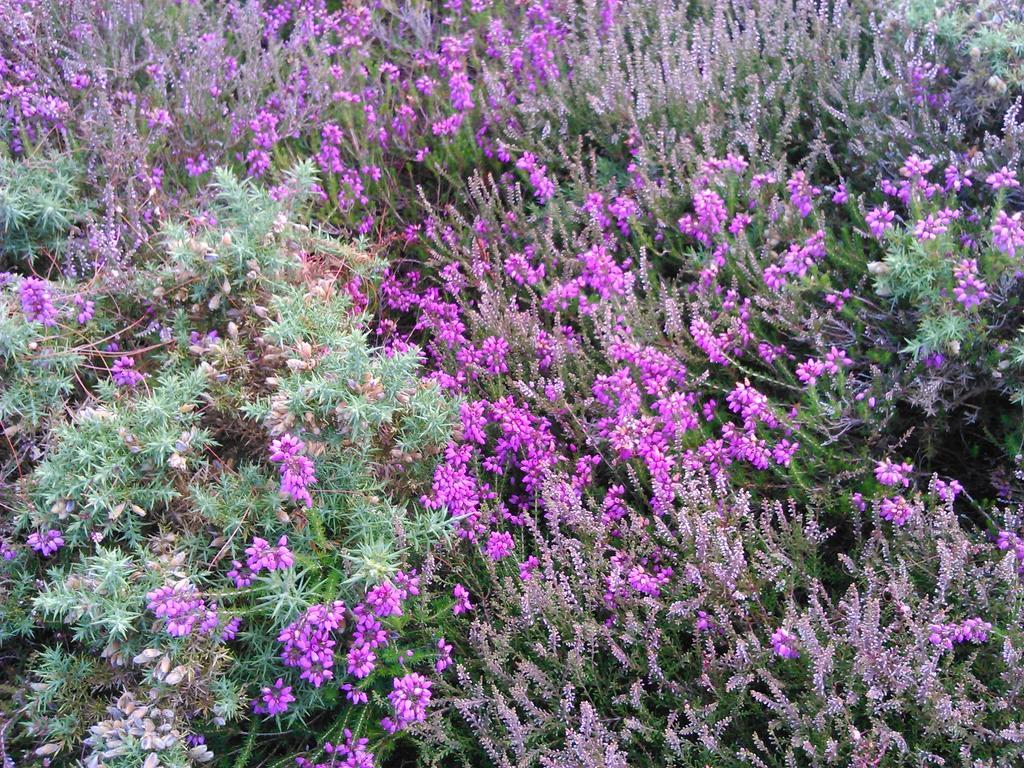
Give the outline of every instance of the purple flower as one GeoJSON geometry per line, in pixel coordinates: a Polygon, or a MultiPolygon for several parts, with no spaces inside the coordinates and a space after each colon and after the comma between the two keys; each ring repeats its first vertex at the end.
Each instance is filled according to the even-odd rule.
{"type": "Polygon", "coordinates": [[[309,607],[300,618],[290,624],[278,635],[278,640],[285,646],[280,656],[285,666],[301,669],[300,678],[319,688],[325,681],[333,678],[334,650],[336,643],[332,633],[341,627],[344,621],[345,605],[338,600],[330,605],[317,604],[309,607]]]}
{"type": "Polygon", "coordinates": [[[1024,249],[1024,222],[1022,222],[1022,212],[1018,211],[1011,216],[1001,209],[997,214],[995,221],[992,226],[992,243],[1000,251],[1012,257],[1016,256],[1018,249],[1024,249]]]}
{"type": "Polygon", "coordinates": [[[910,480],[909,476],[913,469],[913,465],[909,463],[905,462],[897,464],[887,458],[877,463],[874,472],[876,478],[881,484],[890,486],[903,485],[905,488],[910,486],[910,480]]]}
{"type": "Polygon", "coordinates": [[[530,182],[534,190],[535,198],[541,203],[545,203],[553,197],[555,192],[555,184],[547,177],[547,167],[537,162],[536,158],[532,153],[526,152],[516,163],[516,167],[528,173],[530,182]]]}
{"type": "Polygon", "coordinates": [[[159,618],[165,619],[167,633],[178,638],[191,633],[197,621],[207,618],[208,608],[193,585],[183,581],[172,585],[166,585],[148,593],[148,609],[159,618]]]}
{"type": "MultiPolygon", "coordinates": [[[[252,543],[246,550],[248,557],[246,563],[250,573],[256,574],[263,570],[273,571],[278,570],[286,570],[294,565],[294,558],[287,546],[288,540],[286,536],[280,536],[277,547],[271,547],[267,541],[255,536],[252,543]]],[[[239,578],[235,577],[236,586],[243,586],[239,583],[239,578]]],[[[229,578],[233,572],[229,572],[229,578]]]]}
{"type": "Polygon", "coordinates": [[[899,527],[905,525],[913,514],[913,507],[904,497],[900,496],[882,499],[879,509],[879,515],[884,519],[889,521],[894,525],[899,527]]]}
{"type": "Polygon", "coordinates": [[[813,211],[813,199],[821,190],[811,185],[804,171],[798,169],[787,182],[791,202],[797,209],[802,217],[806,217],[813,211]]]}
{"type": "Polygon", "coordinates": [[[1015,173],[1007,166],[1003,167],[989,175],[986,180],[986,183],[995,190],[1021,187],[1016,177],[1015,173]]]}
{"type": "Polygon", "coordinates": [[[34,277],[27,277],[22,280],[19,289],[22,310],[28,321],[38,323],[46,327],[52,327],[56,325],[57,311],[52,301],[52,296],[47,282],[34,277]]]}
{"type": "Polygon", "coordinates": [[[826,364],[816,358],[810,358],[796,366],[797,378],[808,387],[813,386],[817,381],[826,371],[826,364]]]}
{"type": "Polygon", "coordinates": [[[875,209],[869,212],[865,218],[872,236],[876,238],[881,238],[888,229],[892,228],[892,223],[895,217],[894,211],[889,210],[887,203],[881,208],[875,209]]]}
{"type": "Polygon", "coordinates": [[[947,623],[938,623],[930,625],[928,631],[928,642],[945,650],[952,650],[954,646],[968,642],[975,644],[987,643],[993,625],[977,617],[965,619],[961,624],[947,623]]]}
{"type": "Polygon", "coordinates": [[[95,311],[95,304],[92,300],[87,300],[77,294],[72,301],[78,311],[76,315],[76,320],[79,324],[84,326],[93,318],[95,311]]]}
{"type": "MultiPolygon", "coordinates": [[[[324,752],[332,756],[331,765],[337,768],[375,768],[374,754],[368,751],[369,739],[364,737],[356,739],[348,728],[342,731],[345,739],[343,743],[335,745],[328,742],[324,744],[324,752]]],[[[308,762],[301,758],[297,761],[300,768],[315,768],[308,762]]]]}
{"type": "Polygon", "coordinates": [[[368,699],[368,694],[364,691],[360,690],[350,683],[345,683],[339,689],[345,692],[347,700],[354,705],[361,705],[367,703],[368,699]]]}
{"type": "Polygon", "coordinates": [[[490,374],[496,375],[505,373],[509,370],[505,360],[509,347],[508,342],[503,338],[492,336],[485,339],[481,344],[477,359],[480,366],[490,374]]]}
{"type": "Polygon", "coordinates": [[[253,708],[256,713],[260,714],[277,715],[286,712],[290,703],[296,701],[292,693],[292,686],[284,685],[283,680],[279,678],[273,687],[262,687],[261,692],[261,701],[256,703],[253,708]]]}
{"type": "Polygon", "coordinates": [[[222,630],[220,637],[222,642],[227,642],[235,638],[242,622],[241,617],[234,617],[229,620],[222,630]]]}
{"type": "Polygon", "coordinates": [[[967,642],[978,644],[987,642],[992,628],[992,624],[977,617],[967,619],[958,627],[954,637],[955,641],[960,643],[967,642]]]}
{"type": "Polygon", "coordinates": [[[443,637],[438,640],[437,646],[438,650],[438,657],[435,662],[434,667],[436,672],[441,673],[453,663],[452,656],[452,652],[453,646],[445,641],[443,637]]]}
{"type": "Polygon", "coordinates": [[[778,628],[771,636],[771,642],[774,652],[782,658],[793,659],[799,658],[800,654],[796,648],[797,640],[795,636],[783,628],[778,628]]]}
{"type": "Polygon", "coordinates": [[[27,541],[30,548],[45,557],[49,557],[62,547],[65,543],[60,531],[55,529],[50,529],[45,532],[34,532],[28,536],[27,541]]]}
{"type": "Polygon", "coordinates": [[[401,604],[402,594],[399,589],[388,583],[384,582],[373,587],[366,595],[366,603],[371,609],[375,615],[382,618],[390,616],[402,616],[401,604]]]}
{"type": "Polygon", "coordinates": [[[118,387],[125,388],[134,388],[143,380],[144,376],[134,369],[135,363],[133,358],[126,356],[121,356],[114,364],[111,369],[113,381],[118,387]]]}
{"type": "Polygon", "coordinates": [[[953,502],[958,495],[964,491],[963,487],[960,482],[954,479],[948,482],[936,478],[932,486],[933,490],[940,499],[948,503],[953,502]]]}
{"type": "Polygon", "coordinates": [[[967,310],[978,306],[989,297],[986,283],[978,277],[978,265],[976,259],[964,259],[958,263],[954,269],[954,275],[957,282],[954,288],[954,296],[967,310]]]}
{"type": "Polygon", "coordinates": [[[347,655],[347,669],[349,674],[358,679],[363,679],[373,672],[376,666],[376,656],[370,645],[358,645],[351,647],[347,655]]]}
{"type": "Polygon", "coordinates": [[[534,571],[539,567],[540,562],[536,556],[530,555],[527,559],[519,564],[519,573],[521,580],[528,581],[532,579],[534,571]]]}
{"type": "Polygon", "coordinates": [[[252,583],[253,571],[247,566],[234,559],[232,569],[227,573],[227,577],[232,580],[237,588],[249,587],[252,583]]]}

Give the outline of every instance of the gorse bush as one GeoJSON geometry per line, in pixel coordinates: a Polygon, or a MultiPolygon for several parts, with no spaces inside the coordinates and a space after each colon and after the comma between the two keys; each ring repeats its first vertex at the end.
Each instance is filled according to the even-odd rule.
{"type": "Polygon", "coordinates": [[[66,154],[17,162],[5,156],[0,157],[0,186],[3,190],[3,197],[0,201],[0,229],[5,269],[20,263],[27,263],[44,272],[54,265],[44,263],[34,265],[36,254],[60,257],[69,240],[71,229],[82,223],[86,213],[76,184],[81,172],[66,154]]]}
{"type": "MultiPolygon", "coordinates": [[[[99,271],[89,282],[48,282],[35,277],[9,278],[2,311],[11,341],[4,373],[15,385],[5,417],[15,461],[34,464],[29,472],[12,468],[15,512],[6,530],[4,636],[38,641],[39,653],[30,660],[31,693],[24,703],[26,732],[42,743],[36,753],[51,758],[84,749],[89,764],[136,765],[157,753],[163,765],[187,765],[213,756],[196,741],[198,719],[226,726],[251,712],[247,696],[285,674],[278,637],[281,627],[326,609],[339,629],[345,622],[343,603],[377,584],[416,583],[400,569],[448,530],[446,517],[422,508],[415,499],[451,429],[454,410],[435,386],[420,381],[415,350],[387,356],[369,347],[362,319],[376,268],[371,258],[297,222],[313,172],[307,164],[286,178],[282,200],[220,171],[210,204],[192,220],[168,225],[147,264],[118,284],[99,271]],[[97,679],[97,663],[111,668],[97,679]],[[144,736],[155,727],[160,741],[144,736]]],[[[290,718],[309,721],[332,700],[319,685],[332,675],[330,659],[321,654],[306,690],[291,696],[290,718]]]]}
{"type": "Polygon", "coordinates": [[[1009,3],[835,1],[420,3],[71,1],[21,0],[0,7],[0,430],[0,752],[5,766],[363,768],[378,766],[832,766],[1017,765],[1022,759],[1024,512],[1024,237],[1017,7],[1009,3]]]}

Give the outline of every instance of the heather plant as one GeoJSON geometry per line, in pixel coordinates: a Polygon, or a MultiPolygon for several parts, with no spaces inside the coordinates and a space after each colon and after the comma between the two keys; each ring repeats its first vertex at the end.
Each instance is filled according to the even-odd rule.
{"type": "Polygon", "coordinates": [[[600,499],[567,502],[558,488],[544,519],[521,527],[514,557],[495,559],[480,555],[474,577],[462,576],[471,597],[499,589],[502,598],[453,618],[446,638],[455,638],[454,661],[438,691],[451,709],[425,736],[441,746],[440,758],[500,765],[630,765],[647,763],[749,765],[818,764],[919,764],[920,760],[986,760],[1008,766],[1020,758],[1013,704],[1006,699],[996,708],[976,707],[967,692],[973,685],[996,685],[1012,697],[1021,687],[1015,660],[1021,632],[1016,615],[1022,589],[1013,564],[994,547],[966,537],[951,508],[955,497],[941,481],[908,496],[909,520],[894,525],[872,512],[877,503],[854,506],[845,531],[825,527],[817,513],[774,502],[758,508],[745,494],[700,476],[685,478],[676,510],[658,518],[626,504],[613,529],[600,499]],[[838,555],[839,575],[830,574],[835,538],[852,532],[859,541],[855,555],[838,555]],[[981,583],[987,606],[1001,605],[997,615],[973,616],[981,583]],[[460,718],[474,734],[471,743],[458,737],[460,718]]]}

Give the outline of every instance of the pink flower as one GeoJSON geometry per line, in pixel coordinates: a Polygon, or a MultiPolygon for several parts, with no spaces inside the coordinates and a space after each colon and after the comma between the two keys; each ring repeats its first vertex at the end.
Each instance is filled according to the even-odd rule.
{"type": "Polygon", "coordinates": [[[877,480],[884,485],[894,486],[902,484],[905,488],[910,486],[910,480],[909,476],[913,469],[913,465],[909,463],[905,462],[897,464],[887,458],[877,463],[874,472],[877,480]]]}
{"type": "Polygon", "coordinates": [[[388,699],[394,709],[393,717],[386,717],[381,722],[382,727],[391,734],[406,728],[413,723],[424,721],[426,715],[426,709],[432,698],[431,690],[432,684],[427,678],[417,673],[411,673],[402,677],[393,679],[393,691],[388,695],[388,699]]]}
{"type": "Polygon", "coordinates": [[[989,296],[986,283],[978,277],[978,265],[976,259],[964,259],[958,263],[954,269],[954,275],[957,282],[954,288],[954,297],[967,309],[971,309],[980,305],[989,296]]]}
{"type": "Polygon", "coordinates": [[[1024,248],[1024,222],[1022,222],[1022,214],[1020,210],[1011,216],[1001,209],[996,215],[996,219],[992,226],[992,243],[1000,251],[1012,257],[1016,256],[1018,249],[1024,248]]]}
{"type": "Polygon", "coordinates": [[[986,180],[986,183],[995,190],[1021,187],[1013,171],[1007,166],[1003,167],[989,175],[986,180]]]}
{"type": "Polygon", "coordinates": [[[895,217],[894,211],[889,210],[887,203],[881,208],[875,209],[869,212],[865,218],[872,236],[876,238],[880,238],[884,235],[885,231],[892,228],[892,223],[895,217]]]}
{"type": "Polygon", "coordinates": [[[495,532],[491,533],[488,539],[486,547],[486,551],[489,557],[495,561],[499,561],[509,555],[514,549],[514,541],[510,533],[506,532],[495,532]]]}
{"type": "Polygon", "coordinates": [[[912,515],[914,510],[912,506],[901,495],[896,497],[883,499],[880,506],[879,513],[880,517],[891,522],[895,526],[900,527],[906,524],[912,515]]]}
{"type": "Polygon", "coordinates": [[[798,364],[796,370],[797,378],[807,386],[813,386],[826,370],[825,364],[816,358],[810,358],[804,362],[798,364]]]}
{"type": "Polygon", "coordinates": [[[453,613],[457,615],[473,610],[473,606],[469,599],[469,592],[460,584],[456,584],[453,590],[453,595],[456,599],[456,603],[453,607],[453,613]]]}
{"type": "Polygon", "coordinates": [[[435,671],[441,673],[453,663],[452,656],[453,646],[445,641],[443,637],[438,640],[437,646],[438,650],[438,657],[434,665],[435,671]]]}

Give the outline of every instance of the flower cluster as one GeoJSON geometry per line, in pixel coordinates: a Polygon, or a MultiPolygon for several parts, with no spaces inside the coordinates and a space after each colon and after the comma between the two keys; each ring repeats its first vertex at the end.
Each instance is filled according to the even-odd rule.
{"type": "Polygon", "coordinates": [[[303,453],[307,447],[304,442],[292,435],[287,434],[272,441],[270,448],[270,461],[279,464],[281,493],[297,502],[301,502],[307,507],[312,507],[312,498],[308,490],[310,486],[316,483],[315,466],[311,459],[303,453]]]}
{"type": "Polygon", "coordinates": [[[333,679],[336,641],[334,634],[345,624],[345,604],[337,601],[329,605],[314,605],[308,608],[301,617],[284,628],[279,634],[277,640],[285,646],[279,655],[285,666],[300,669],[300,678],[319,688],[326,681],[333,679]]]}
{"type": "Polygon", "coordinates": [[[406,729],[411,725],[423,721],[426,717],[426,711],[432,697],[430,680],[417,673],[410,673],[400,678],[393,679],[393,691],[388,694],[388,699],[394,710],[393,715],[385,718],[381,722],[382,727],[390,733],[406,729]]]}
{"type": "Polygon", "coordinates": [[[966,643],[981,644],[987,642],[993,625],[976,617],[967,619],[958,624],[932,624],[929,629],[928,642],[945,650],[952,650],[955,645],[966,643]]]}
{"type": "Polygon", "coordinates": [[[201,633],[210,633],[217,626],[217,615],[214,609],[209,608],[194,586],[182,580],[172,585],[166,585],[150,592],[146,595],[148,602],[147,608],[159,619],[163,619],[167,633],[175,637],[190,635],[198,622],[201,633]]]}
{"type": "Polygon", "coordinates": [[[292,567],[294,563],[294,557],[288,546],[288,536],[280,536],[276,547],[272,546],[265,540],[259,537],[254,537],[250,546],[245,549],[247,557],[244,565],[239,560],[234,560],[232,568],[227,575],[238,588],[243,588],[251,585],[253,576],[263,571],[285,570],[292,567]]]}
{"type": "Polygon", "coordinates": [[[60,531],[55,529],[51,529],[44,532],[33,532],[28,536],[27,541],[29,547],[40,554],[44,557],[49,557],[58,551],[65,543],[60,531]]]}
{"type": "Polygon", "coordinates": [[[31,322],[40,324],[46,327],[54,327],[59,313],[53,303],[51,291],[47,282],[34,277],[27,277],[20,282],[20,295],[22,310],[26,318],[31,322]]]}

